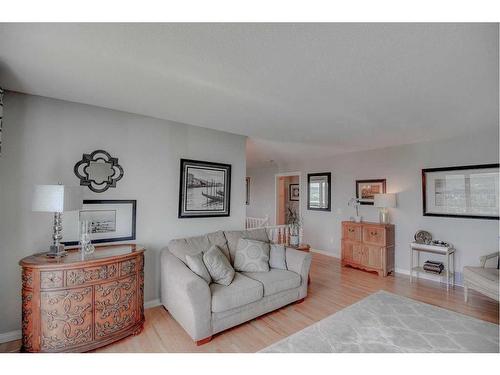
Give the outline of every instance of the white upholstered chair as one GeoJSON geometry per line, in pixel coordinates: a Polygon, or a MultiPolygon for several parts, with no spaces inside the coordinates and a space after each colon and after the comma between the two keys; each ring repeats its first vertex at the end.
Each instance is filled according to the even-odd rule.
{"type": "Polygon", "coordinates": [[[500,252],[496,252],[491,254],[480,257],[480,267],[465,266],[463,271],[464,283],[464,293],[465,303],[468,299],[468,290],[469,288],[477,291],[499,302],[499,278],[498,259],[500,252]],[[497,257],[497,263],[496,267],[486,267],[486,261],[497,257]]]}

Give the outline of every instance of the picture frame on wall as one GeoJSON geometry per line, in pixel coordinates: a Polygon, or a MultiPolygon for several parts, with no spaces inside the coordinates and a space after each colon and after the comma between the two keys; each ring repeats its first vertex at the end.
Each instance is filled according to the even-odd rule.
{"type": "Polygon", "coordinates": [[[423,216],[432,216],[499,220],[499,164],[490,164],[422,169],[422,184],[423,216]]]}
{"type": "Polygon", "coordinates": [[[289,201],[300,201],[300,185],[298,184],[290,184],[289,187],[289,201]]]}
{"type": "Polygon", "coordinates": [[[181,159],[180,164],[180,181],[178,218],[188,218],[221,217],[230,216],[231,171],[231,165],[227,164],[204,161],[185,159],[181,159]]]}
{"type": "Polygon", "coordinates": [[[312,173],[308,174],[307,204],[307,209],[317,211],[331,211],[331,172],[324,172],[322,173],[312,173]]]}
{"type": "Polygon", "coordinates": [[[249,205],[250,203],[250,177],[246,177],[245,182],[246,182],[245,187],[246,185],[246,205],[249,205]]]}
{"type": "Polygon", "coordinates": [[[122,241],[130,241],[136,239],[136,216],[137,204],[136,200],[84,200],[82,210],[77,211],[65,212],[64,216],[63,239],[62,243],[66,246],[74,246],[79,244],[79,222],[85,220],[90,221],[91,235],[91,239],[92,243],[104,243],[122,241]]]}
{"type": "Polygon", "coordinates": [[[356,190],[356,197],[361,205],[374,205],[374,194],[382,194],[386,193],[386,179],[369,179],[365,180],[356,180],[355,186],[356,190]]]}

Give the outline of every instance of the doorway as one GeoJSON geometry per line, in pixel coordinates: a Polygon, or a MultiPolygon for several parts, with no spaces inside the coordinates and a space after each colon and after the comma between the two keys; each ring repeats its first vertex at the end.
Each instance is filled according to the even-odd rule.
{"type": "Polygon", "coordinates": [[[275,225],[283,225],[287,224],[287,219],[289,210],[296,212],[300,217],[301,203],[300,205],[301,193],[300,172],[293,172],[289,173],[284,173],[275,175],[276,197],[276,206],[275,225]]]}

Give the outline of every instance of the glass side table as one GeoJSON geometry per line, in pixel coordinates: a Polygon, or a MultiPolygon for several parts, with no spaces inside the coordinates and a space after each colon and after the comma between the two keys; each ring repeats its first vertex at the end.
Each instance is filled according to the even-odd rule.
{"type": "Polygon", "coordinates": [[[440,255],[444,257],[444,269],[441,274],[435,275],[441,279],[444,277],[446,281],[446,286],[448,291],[450,284],[454,287],[455,271],[455,250],[453,245],[445,246],[431,245],[413,242],[410,242],[410,283],[412,282],[414,273],[416,277],[421,273],[431,274],[432,273],[425,272],[422,266],[420,266],[420,253],[422,252],[440,255]],[[416,254],[416,265],[414,265],[415,252],[416,254]]]}

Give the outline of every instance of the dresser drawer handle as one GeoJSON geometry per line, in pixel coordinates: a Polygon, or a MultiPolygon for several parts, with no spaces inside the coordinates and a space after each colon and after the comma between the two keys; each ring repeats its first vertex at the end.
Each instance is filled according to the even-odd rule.
{"type": "Polygon", "coordinates": [[[347,230],[351,233],[355,232],[354,231],[354,229],[350,228],[347,230]]]}
{"type": "Polygon", "coordinates": [[[370,232],[371,235],[374,236],[378,235],[378,233],[376,232],[370,232]]]}

